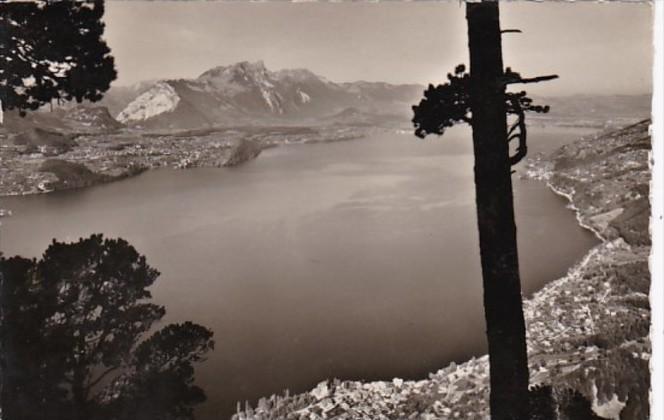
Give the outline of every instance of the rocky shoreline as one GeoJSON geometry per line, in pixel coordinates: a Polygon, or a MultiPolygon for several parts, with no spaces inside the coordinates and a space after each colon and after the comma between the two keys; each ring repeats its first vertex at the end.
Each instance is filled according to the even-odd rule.
{"type": "MultiPolygon", "coordinates": [[[[650,176],[648,163],[650,146],[647,120],[622,129],[582,139],[560,149],[548,159],[530,163],[525,176],[541,179],[556,193],[566,197],[581,226],[593,231],[602,242],[593,249],[563,277],[550,283],[523,304],[527,325],[531,385],[550,385],[556,390],[574,389],[592,401],[594,412],[602,417],[625,420],[648,418],[649,408],[650,311],[648,296],[650,284],[648,261],[650,250],[648,227],[650,211],[648,196],[650,176]]],[[[322,382],[309,393],[276,395],[259,400],[255,407],[240,404],[233,420],[300,419],[487,419],[489,390],[488,355],[458,365],[453,363],[420,381],[402,380],[368,382],[335,380],[322,382]]]]}

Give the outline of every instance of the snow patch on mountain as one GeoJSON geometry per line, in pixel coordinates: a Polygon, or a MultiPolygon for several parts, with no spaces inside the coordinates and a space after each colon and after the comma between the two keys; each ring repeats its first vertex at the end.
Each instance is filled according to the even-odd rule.
{"type": "Polygon", "coordinates": [[[272,90],[264,88],[266,86],[260,86],[261,95],[272,112],[275,112],[283,115],[284,111],[281,105],[281,99],[280,95],[276,92],[272,90]]]}
{"type": "Polygon", "coordinates": [[[126,108],[118,114],[117,119],[122,122],[138,121],[142,121],[163,113],[173,111],[177,106],[180,101],[180,97],[172,86],[165,82],[158,82],[151,88],[142,94],[138,96],[135,100],[128,104],[126,108]]]}
{"type": "Polygon", "coordinates": [[[311,101],[311,97],[305,92],[299,89],[297,90],[298,96],[299,94],[300,101],[302,104],[307,103],[311,101]]]}
{"type": "Polygon", "coordinates": [[[306,69],[287,69],[276,71],[269,71],[262,61],[250,62],[244,61],[234,64],[214,67],[202,73],[195,79],[164,80],[155,83],[117,103],[113,113],[121,122],[145,123],[153,128],[163,125],[168,127],[195,128],[202,124],[226,124],[233,120],[272,117],[285,117],[295,119],[323,117],[349,107],[365,108],[369,113],[378,108],[387,113],[397,114],[401,110],[406,110],[421,93],[421,88],[411,89],[404,85],[395,86],[385,84],[364,82],[357,86],[352,83],[333,83],[306,69]],[[163,119],[158,116],[166,112],[173,118],[163,119]],[[153,124],[147,122],[154,119],[153,124]]]}

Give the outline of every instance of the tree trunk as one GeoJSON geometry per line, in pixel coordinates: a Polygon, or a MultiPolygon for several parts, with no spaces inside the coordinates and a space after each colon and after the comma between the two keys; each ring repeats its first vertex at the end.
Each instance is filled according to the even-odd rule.
{"type": "Polygon", "coordinates": [[[3,261],[0,267],[0,405],[3,420],[35,420],[41,417],[27,411],[27,407],[33,407],[37,399],[33,392],[36,387],[31,388],[36,377],[35,372],[37,368],[28,354],[29,350],[25,346],[26,341],[30,341],[30,332],[25,332],[26,325],[21,323],[21,302],[18,302],[16,290],[23,286],[26,267],[20,263],[11,265],[3,261]]]}
{"type": "Polygon", "coordinates": [[[528,416],[528,372],[524,322],[520,284],[509,153],[507,138],[506,108],[502,81],[503,69],[498,5],[498,1],[485,1],[481,3],[467,3],[467,13],[471,74],[471,102],[475,171],[476,200],[484,295],[484,303],[490,363],[490,397],[491,419],[496,420],[525,420],[528,416]]]}
{"type": "Polygon", "coordinates": [[[15,347],[12,339],[14,335],[10,325],[7,324],[7,319],[11,317],[10,312],[11,312],[9,299],[10,293],[9,283],[4,280],[4,275],[0,271],[0,405],[4,418],[10,420],[15,419],[17,414],[12,403],[15,396],[15,389],[14,372],[10,371],[17,365],[14,359],[15,353],[15,347]]]}
{"type": "Polygon", "coordinates": [[[85,389],[85,374],[84,367],[77,364],[74,368],[72,384],[73,420],[89,420],[89,414],[87,410],[87,397],[85,389]]]}

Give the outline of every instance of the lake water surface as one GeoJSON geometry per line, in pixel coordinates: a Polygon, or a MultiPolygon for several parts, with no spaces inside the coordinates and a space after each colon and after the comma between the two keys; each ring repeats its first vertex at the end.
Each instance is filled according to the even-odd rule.
{"type": "MultiPolygon", "coordinates": [[[[199,411],[200,420],[222,419],[233,412],[237,400],[250,400],[286,389],[300,392],[327,378],[362,379],[419,378],[448,364],[485,352],[481,281],[474,201],[473,164],[469,131],[455,127],[442,138],[422,141],[406,134],[378,134],[359,140],[329,144],[288,146],[266,150],[258,159],[236,168],[151,171],[131,179],[87,189],[36,196],[3,198],[0,203],[15,214],[2,220],[0,248],[5,255],[39,256],[52,239],[73,240],[98,232],[127,239],[163,274],[153,288],[154,299],[167,307],[166,322],[191,320],[215,330],[216,349],[197,371],[197,381],[207,391],[208,401],[199,411]]],[[[513,177],[522,280],[526,295],[561,275],[596,242],[592,234],[581,229],[563,199],[550,192],[543,184],[513,177]]],[[[551,150],[580,136],[580,131],[556,129],[530,129],[531,152],[551,150]]]]}

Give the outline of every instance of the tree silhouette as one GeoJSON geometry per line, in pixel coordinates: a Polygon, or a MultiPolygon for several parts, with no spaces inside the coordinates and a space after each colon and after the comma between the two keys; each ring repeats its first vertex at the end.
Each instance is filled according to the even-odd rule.
{"type": "Polygon", "coordinates": [[[99,234],[73,243],[61,243],[54,241],[39,261],[15,258],[1,260],[2,290],[0,336],[2,347],[3,374],[1,402],[4,420],[25,419],[193,419],[192,406],[205,400],[204,392],[193,384],[193,364],[199,362],[214,345],[211,331],[190,322],[168,325],[145,339],[146,335],[165,314],[164,307],[147,302],[151,295],[148,289],[159,275],[134,248],[122,239],[105,239],[99,234]]]}
{"type": "Polygon", "coordinates": [[[1,261],[0,272],[0,375],[0,403],[3,418],[12,419],[40,420],[48,418],[46,413],[50,413],[52,420],[64,419],[64,409],[66,405],[66,390],[59,387],[59,380],[64,374],[63,369],[57,369],[51,358],[54,352],[57,342],[43,342],[41,334],[44,319],[48,317],[48,310],[44,304],[47,296],[34,293],[37,285],[33,275],[34,261],[17,257],[1,261]]]}
{"type": "Polygon", "coordinates": [[[22,116],[26,110],[34,110],[53,99],[98,101],[115,78],[114,60],[106,43],[102,38],[104,27],[103,21],[104,5],[103,0],[67,1],[48,1],[36,2],[0,2],[0,78],[0,100],[3,111],[17,109],[22,116]]]}
{"type": "Polygon", "coordinates": [[[506,93],[506,86],[516,83],[529,83],[555,79],[556,75],[531,78],[523,78],[508,68],[503,71],[501,32],[520,32],[516,30],[500,31],[498,1],[485,1],[466,4],[470,58],[470,74],[466,73],[465,66],[459,64],[444,85],[428,87],[420,104],[413,107],[415,134],[421,138],[429,134],[442,134],[446,128],[460,122],[472,125],[475,168],[476,201],[484,295],[484,303],[490,363],[490,404],[492,420],[522,419],[528,419],[528,372],[525,331],[519,272],[511,177],[511,167],[523,159],[527,152],[525,116],[526,111],[547,112],[549,107],[534,105],[525,92],[506,93]],[[517,139],[516,152],[510,156],[509,143],[517,139]],[[516,121],[508,127],[507,115],[515,115],[516,121]]]}
{"type": "MultiPolygon", "coordinates": [[[[419,105],[413,106],[414,116],[412,120],[416,128],[415,132],[416,136],[423,138],[430,134],[442,135],[446,129],[458,123],[467,123],[472,125],[470,90],[470,74],[466,72],[466,65],[458,64],[453,73],[447,73],[448,82],[444,84],[435,86],[430,84],[424,94],[424,98],[419,105]]],[[[533,101],[524,90],[519,92],[504,92],[506,113],[517,117],[507,132],[507,141],[519,140],[515,155],[510,156],[510,164],[514,165],[521,161],[527,154],[525,112],[547,113],[550,109],[548,105],[541,106],[533,104],[533,101]]],[[[531,83],[554,79],[555,75],[525,79],[507,67],[504,74],[503,81],[504,85],[519,83],[531,83]]]]}
{"type": "Polygon", "coordinates": [[[555,389],[548,385],[539,385],[531,388],[529,392],[529,420],[551,420],[555,419],[576,420],[607,420],[595,414],[590,401],[577,391],[569,388],[555,389]]]}

